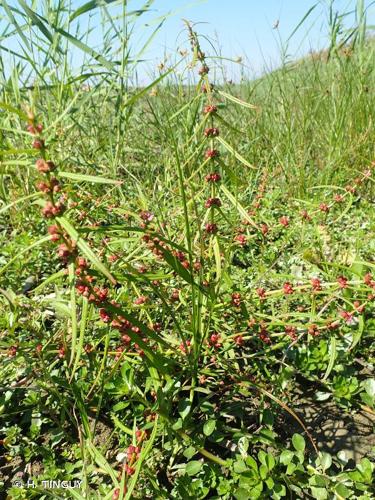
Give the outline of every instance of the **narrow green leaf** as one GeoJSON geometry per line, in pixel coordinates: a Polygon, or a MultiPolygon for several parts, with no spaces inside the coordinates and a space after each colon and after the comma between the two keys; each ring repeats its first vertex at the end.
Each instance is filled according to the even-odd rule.
{"type": "Polygon", "coordinates": [[[14,10],[13,8],[9,7],[6,1],[7,0],[2,0],[2,5],[9,19],[11,24],[15,27],[19,35],[23,41],[28,51],[31,51],[31,49],[27,39],[23,33],[23,31],[17,22],[17,21],[13,15],[12,10],[14,10]]]}
{"type": "Polygon", "coordinates": [[[318,4],[319,3],[316,3],[310,8],[297,25],[288,38],[287,41],[288,42],[294,35],[302,25],[318,4]]]}
{"type": "Polygon", "coordinates": [[[85,447],[89,452],[97,464],[103,471],[109,475],[113,482],[116,487],[120,487],[117,478],[117,473],[110,465],[102,454],[98,450],[91,441],[87,440],[85,443],[85,447]]]}
{"type": "Polygon", "coordinates": [[[29,293],[31,294],[35,294],[37,293],[49,284],[52,283],[58,279],[65,276],[65,269],[61,269],[61,270],[53,274],[47,278],[41,283],[30,291],[29,293]]]}
{"type": "Polygon", "coordinates": [[[73,380],[74,375],[77,369],[82,354],[86,328],[88,316],[88,302],[87,298],[83,297],[82,308],[80,323],[80,334],[77,348],[74,341],[77,340],[72,338],[72,347],[71,360],[70,364],[74,362],[73,368],[70,377],[70,381],[73,380]]]}
{"type": "Polygon", "coordinates": [[[238,201],[227,188],[223,185],[221,185],[221,190],[232,204],[238,211],[242,217],[246,220],[254,227],[258,229],[260,229],[258,227],[248,213],[238,201]]]}
{"type": "Polygon", "coordinates": [[[70,172],[59,171],[59,176],[70,179],[83,182],[88,182],[102,184],[111,184],[118,185],[122,184],[122,181],[120,181],[103,177],[76,173],[70,172]]]}
{"type": "Polygon", "coordinates": [[[336,357],[336,339],[334,335],[332,335],[330,343],[329,352],[329,362],[325,373],[322,379],[322,382],[326,380],[330,374],[333,368],[336,357]]]}
{"type": "Polygon", "coordinates": [[[54,43],[54,39],[52,34],[51,33],[47,28],[42,20],[43,19],[47,24],[47,21],[45,20],[31,9],[29,7],[24,1],[25,0],[18,0],[19,3],[23,8],[25,12],[28,16],[34,25],[38,27],[39,29],[43,34],[49,41],[52,45],[54,43]]]}
{"type": "Polygon", "coordinates": [[[216,138],[225,148],[229,152],[239,161],[246,166],[252,169],[256,169],[256,167],[250,163],[244,158],[231,146],[221,137],[220,136],[216,138]]]}
{"type": "Polygon", "coordinates": [[[71,347],[71,355],[69,365],[71,365],[73,361],[75,353],[75,347],[77,335],[77,313],[76,300],[75,277],[75,268],[74,263],[70,263],[68,267],[69,275],[70,297],[70,303],[71,325],[72,330],[71,347]]]}
{"type": "Polygon", "coordinates": [[[349,349],[349,351],[353,350],[358,343],[360,342],[362,335],[364,331],[365,322],[363,316],[359,316],[358,321],[358,327],[356,331],[355,332],[354,330],[352,343],[349,349]]]}
{"type": "Polygon", "coordinates": [[[227,99],[235,103],[247,108],[252,109],[258,109],[258,107],[249,103],[248,103],[221,90],[220,90],[217,92],[227,99]]]}
{"type": "Polygon", "coordinates": [[[221,263],[221,258],[219,245],[217,236],[213,240],[213,248],[215,260],[216,268],[216,278],[217,282],[219,282],[221,277],[222,270],[221,263]]]}
{"type": "Polygon", "coordinates": [[[99,7],[104,3],[108,5],[114,3],[120,3],[121,0],[91,0],[83,5],[77,9],[70,15],[69,22],[71,22],[78,17],[91,11],[99,7]]]}
{"type": "Polygon", "coordinates": [[[98,62],[100,63],[110,71],[114,71],[116,65],[106,59],[101,55],[93,49],[88,46],[61,28],[55,25],[52,25],[55,31],[57,32],[78,48],[89,55],[98,62]]]}

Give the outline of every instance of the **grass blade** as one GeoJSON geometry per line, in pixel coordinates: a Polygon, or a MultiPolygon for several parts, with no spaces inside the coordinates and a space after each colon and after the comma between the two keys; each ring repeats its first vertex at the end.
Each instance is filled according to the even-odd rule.
{"type": "Polygon", "coordinates": [[[59,171],[59,176],[73,180],[81,182],[88,182],[100,184],[106,184],[121,185],[123,181],[120,181],[103,177],[89,175],[76,173],[71,172],[59,171]]]}
{"type": "Polygon", "coordinates": [[[228,199],[238,211],[241,216],[242,217],[246,220],[254,227],[258,229],[260,229],[258,227],[248,213],[238,201],[227,188],[223,185],[222,184],[221,189],[221,190],[225,195],[228,199]]]}
{"type": "Polygon", "coordinates": [[[217,137],[217,139],[225,148],[229,153],[230,153],[238,160],[243,164],[248,167],[252,169],[258,169],[253,165],[251,164],[244,158],[231,146],[221,137],[217,137]]]}
{"type": "Polygon", "coordinates": [[[227,99],[243,107],[251,109],[259,110],[260,109],[256,106],[246,102],[236,97],[221,90],[219,90],[218,93],[227,99]]]}

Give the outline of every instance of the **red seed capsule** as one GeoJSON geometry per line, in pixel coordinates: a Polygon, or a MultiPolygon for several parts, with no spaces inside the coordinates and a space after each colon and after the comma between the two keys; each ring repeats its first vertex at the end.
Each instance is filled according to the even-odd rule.
{"type": "Polygon", "coordinates": [[[210,127],[212,128],[206,128],[204,132],[205,137],[215,137],[219,136],[219,129],[214,127],[210,127]]]}
{"type": "Polygon", "coordinates": [[[202,66],[199,70],[198,72],[200,76],[203,76],[209,73],[209,67],[206,65],[202,65],[202,66]]]}
{"type": "Polygon", "coordinates": [[[285,282],[283,286],[283,291],[285,295],[292,294],[294,293],[294,290],[292,284],[288,282],[285,282]]]}
{"type": "Polygon", "coordinates": [[[50,185],[44,182],[39,182],[36,187],[37,187],[38,190],[44,193],[46,193],[50,192],[50,185]]]}
{"type": "Polygon", "coordinates": [[[208,105],[204,107],[203,112],[205,114],[213,114],[217,113],[217,106],[213,105],[208,105]]]}
{"type": "Polygon", "coordinates": [[[341,276],[337,278],[337,282],[340,288],[343,289],[347,288],[347,284],[348,280],[346,277],[342,276],[341,276]]]}
{"type": "Polygon", "coordinates": [[[240,307],[241,303],[241,294],[238,292],[233,292],[231,296],[231,304],[236,307],[240,307]]]}
{"type": "Polygon", "coordinates": [[[244,246],[245,246],[247,242],[247,238],[246,235],[242,234],[240,234],[235,237],[235,240],[239,245],[244,246]]]}
{"type": "Polygon", "coordinates": [[[221,180],[221,176],[218,172],[214,172],[209,174],[205,177],[206,182],[210,182],[215,183],[220,181],[221,180]]]}
{"type": "Polygon", "coordinates": [[[206,233],[211,234],[216,234],[218,230],[217,224],[213,223],[207,223],[205,227],[205,229],[206,233]]]}
{"type": "Polygon", "coordinates": [[[289,225],[289,220],[287,216],[283,216],[279,218],[279,223],[285,227],[288,227],[289,225]]]}
{"type": "Polygon", "coordinates": [[[32,144],[32,147],[35,149],[41,150],[42,149],[45,147],[45,144],[43,139],[35,139],[32,144]]]}
{"type": "Polygon", "coordinates": [[[222,204],[221,200],[218,198],[210,198],[206,200],[205,204],[205,208],[209,208],[213,206],[220,207],[222,204]]]}
{"type": "Polygon", "coordinates": [[[147,297],[143,296],[140,296],[138,297],[132,302],[136,305],[141,305],[143,304],[147,301],[147,297]]]}
{"type": "Polygon", "coordinates": [[[311,285],[314,291],[320,291],[322,290],[321,281],[317,278],[312,278],[311,281],[311,285]]]}
{"type": "Polygon", "coordinates": [[[312,336],[318,336],[319,334],[319,330],[316,324],[313,324],[308,327],[308,334],[310,334],[312,336]]]}
{"type": "Polygon", "coordinates": [[[210,149],[206,151],[205,156],[206,159],[211,159],[218,158],[220,155],[219,151],[215,149],[210,149]]]}
{"type": "Polygon", "coordinates": [[[41,158],[36,161],[36,166],[39,172],[43,173],[47,173],[52,172],[56,168],[55,164],[51,161],[47,161],[41,158]]]}

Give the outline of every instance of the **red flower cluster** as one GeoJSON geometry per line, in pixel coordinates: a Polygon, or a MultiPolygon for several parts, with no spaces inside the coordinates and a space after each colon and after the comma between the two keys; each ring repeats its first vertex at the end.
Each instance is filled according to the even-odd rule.
{"type": "Polygon", "coordinates": [[[188,349],[189,349],[191,345],[191,341],[187,339],[185,343],[182,342],[179,346],[179,349],[185,354],[186,354],[188,349]]]}
{"type": "Polygon", "coordinates": [[[235,241],[238,243],[242,246],[245,246],[247,242],[247,238],[246,235],[242,234],[238,234],[237,236],[236,234],[235,241]]]}
{"type": "Polygon", "coordinates": [[[311,285],[314,291],[320,291],[322,290],[321,281],[317,278],[312,278],[311,281],[311,285]]]}
{"type": "Polygon", "coordinates": [[[35,149],[41,150],[45,148],[45,143],[43,139],[35,139],[32,144],[32,147],[35,149]]]}
{"type": "Polygon", "coordinates": [[[311,216],[309,214],[306,210],[302,210],[301,212],[301,216],[303,220],[311,220],[311,216]]]}
{"type": "Polygon", "coordinates": [[[219,136],[219,129],[215,127],[209,127],[211,128],[206,128],[204,132],[205,137],[215,137],[219,136]]]}
{"type": "Polygon", "coordinates": [[[136,305],[142,305],[147,301],[147,297],[143,296],[140,296],[138,297],[132,302],[136,305]]]}
{"type": "Polygon", "coordinates": [[[339,203],[343,202],[344,198],[343,195],[339,194],[335,194],[334,197],[334,201],[338,203],[339,203]]]}
{"type": "Polygon", "coordinates": [[[285,333],[290,337],[293,342],[297,340],[297,330],[294,326],[286,325],[285,328],[285,333]]]}
{"type": "Polygon", "coordinates": [[[244,339],[242,335],[236,335],[234,338],[234,340],[236,344],[236,345],[241,346],[243,345],[244,341],[244,339]]]}
{"type": "Polygon", "coordinates": [[[266,291],[265,289],[260,287],[260,288],[255,289],[258,296],[261,300],[265,300],[266,296],[266,291]]]}
{"type": "Polygon", "coordinates": [[[56,169],[56,165],[51,161],[47,161],[42,158],[41,158],[36,161],[36,166],[37,170],[41,173],[49,173],[55,170],[56,169]]]}
{"type": "Polygon", "coordinates": [[[212,172],[214,173],[207,174],[205,178],[206,182],[210,182],[215,183],[220,181],[221,179],[221,175],[217,172],[212,172]]]}
{"type": "Polygon", "coordinates": [[[233,292],[231,296],[231,304],[235,307],[240,307],[241,305],[242,297],[241,299],[241,294],[238,292],[233,292]]]}
{"type": "Polygon", "coordinates": [[[343,276],[339,276],[337,279],[337,282],[340,288],[343,289],[347,288],[348,280],[347,278],[343,276]]]}
{"type": "Polygon", "coordinates": [[[372,276],[371,273],[367,273],[364,277],[364,283],[374,289],[375,289],[375,281],[372,276]]]}
{"type": "Polygon", "coordinates": [[[56,193],[60,191],[61,187],[58,180],[55,178],[51,178],[48,183],[43,181],[38,183],[37,184],[37,189],[42,192],[46,194],[49,193],[56,193]]]}
{"type": "Polygon", "coordinates": [[[205,227],[205,229],[206,233],[211,234],[216,234],[218,230],[217,224],[213,223],[207,223],[205,227]]]}
{"type": "Polygon", "coordinates": [[[150,223],[153,219],[154,218],[154,214],[149,211],[145,210],[145,211],[140,212],[140,216],[142,220],[146,223],[150,223]]]}
{"type": "Polygon", "coordinates": [[[271,344],[271,339],[265,327],[263,326],[262,325],[260,329],[259,336],[260,340],[266,344],[271,344]]]}
{"type": "Polygon", "coordinates": [[[70,243],[63,243],[59,245],[57,252],[59,258],[65,263],[67,263],[70,258],[71,257],[75,256],[76,252],[75,245],[70,243]]]}
{"type": "MultiPolygon", "coordinates": [[[[27,130],[30,134],[35,135],[40,134],[43,130],[43,126],[40,124],[34,125],[36,124],[30,124],[27,126],[27,130]]],[[[29,117],[33,120],[34,117],[33,116],[29,117]]]]}
{"type": "Polygon", "coordinates": [[[327,213],[329,212],[330,208],[326,203],[321,203],[319,206],[320,211],[327,213]]]}
{"type": "Polygon", "coordinates": [[[203,76],[209,73],[209,67],[207,65],[203,64],[200,68],[198,72],[200,76],[203,76]]]}
{"type": "Polygon", "coordinates": [[[205,208],[209,208],[213,206],[220,207],[221,207],[222,203],[220,199],[218,198],[208,198],[205,203],[205,208]]]}
{"type": "Polygon", "coordinates": [[[65,210],[65,205],[61,202],[54,203],[48,200],[42,210],[42,215],[47,218],[52,218],[62,214],[65,210]]]}
{"type": "Polygon", "coordinates": [[[293,294],[294,292],[294,290],[292,284],[288,282],[285,282],[283,286],[283,291],[285,295],[293,294]]]}
{"type": "Polygon", "coordinates": [[[218,348],[221,346],[220,339],[220,334],[216,332],[215,332],[211,334],[208,343],[213,347],[218,348]]]}
{"type": "Polygon", "coordinates": [[[310,334],[312,336],[318,336],[319,334],[319,330],[317,325],[315,324],[311,324],[308,328],[308,334],[310,334]]]}
{"type": "Polygon", "coordinates": [[[218,109],[217,106],[213,105],[206,105],[203,110],[203,113],[206,114],[216,114],[218,109]]]}
{"type": "Polygon", "coordinates": [[[283,216],[279,218],[279,223],[285,227],[288,227],[289,225],[289,218],[287,216],[283,216]]]}
{"type": "Polygon", "coordinates": [[[218,158],[220,155],[219,151],[215,149],[210,149],[206,151],[205,156],[206,159],[211,159],[218,158]]]}

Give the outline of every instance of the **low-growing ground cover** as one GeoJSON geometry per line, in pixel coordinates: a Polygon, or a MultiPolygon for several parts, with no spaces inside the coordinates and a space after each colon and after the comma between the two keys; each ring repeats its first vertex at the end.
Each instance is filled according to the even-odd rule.
{"type": "MultiPolygon", "coordinates": [[[[57,78],[37,66],[41,77],[29,88],[17,85],[22,66],[14,67],[14,76],[4,80],[1,101],[1,202],[0,376],[1,488],[12,498],[313,498],[373,498],[375,386],[373,358],[375,278],[374,245],[374,44],[355,31],[344,47],[332,43],[330,52],[287,65],[259,80],[235,84],[213,82],[214,60],[202,52],[199,38],[188,23],[187,32],[193,56],[183,54],[184,76],[167,65],[148,88],[129,87],[123,70],[111,68],[102,76],[90,66],[81,68],[89,85],[67,73],[57,78]]],[[[57,27],[46,14],[25,10],[26,21],[48,41],[52,63],[61,39],[45,36],[57,27]]]]}

